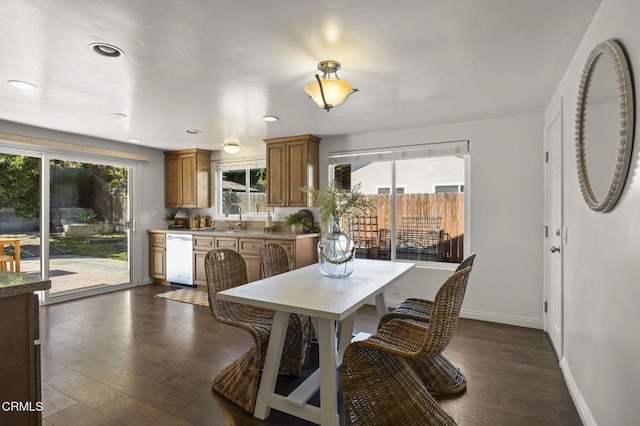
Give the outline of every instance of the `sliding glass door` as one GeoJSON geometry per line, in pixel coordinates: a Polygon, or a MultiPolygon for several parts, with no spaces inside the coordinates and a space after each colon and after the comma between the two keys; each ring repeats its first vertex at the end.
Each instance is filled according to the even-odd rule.
{"type": "Polygon", "coordinates": [[[7,148],[1,148],[0,154],[0,252],[7,261],[0,263],[0,268],[41,276],[52,281],[52,288],[42,295],[45,301],[75,297],[85,294],[105,291],[131,285],[132,280],[131,267],[130,232],[131,198],[130,181],[133,170],[130,166],[86,159],[70,158],[7,148]]]}
{"type": "Polygon", "coordinates": [[[50,292],[51,297],[64,296],[75,293],[126,284],[130,282],[129,252],[129,168],[109,164],[51,159],[49,163],[50,188],[49,213],[50,226],[49,241],[49,277],[53,283],[50,292]]]}

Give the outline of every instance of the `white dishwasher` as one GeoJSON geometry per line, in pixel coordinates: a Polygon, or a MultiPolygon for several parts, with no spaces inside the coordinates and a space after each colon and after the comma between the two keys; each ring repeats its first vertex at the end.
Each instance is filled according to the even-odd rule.
{"type": "Polygon", "coordinates": [[[172,283],[194,286],[193,277],[193,236],[190,234],[174,234],[168,233],[166,236],[166,280],[172,283]]]}

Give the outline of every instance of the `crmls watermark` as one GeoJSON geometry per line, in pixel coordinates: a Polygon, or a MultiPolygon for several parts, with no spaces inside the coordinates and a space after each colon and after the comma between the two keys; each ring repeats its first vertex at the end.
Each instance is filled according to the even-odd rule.
{"type": "Polygon", "coordinates": [[[4,401],[1,405],[1,410],[4,412],[41,412],[43,409],[43,403],[39,401],[34,403],[29,401],[30,402],[14,401],[4,401]]]}

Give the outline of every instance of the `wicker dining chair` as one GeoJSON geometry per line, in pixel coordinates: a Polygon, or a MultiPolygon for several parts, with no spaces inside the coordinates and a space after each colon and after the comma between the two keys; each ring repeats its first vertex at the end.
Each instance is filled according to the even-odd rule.
{"type": "MultiPolygon", "coordinates": [[[[262,243],[260,251],[261,266],[263,275],[266,278],[289,271],[289,262],[288,255],[285,248],[280,244],[272,242],[262,243]]],[[[310,317],[303,315],[298,315],[302,325],[302,344],[301,367],[306,366],[308,362],[312,340],[314,333],[313,326],[310,317]]]]}
{"type": "MultiPolygon", "coordinates": [[[[428,387],[432,394],[439,395],[452,395],[463,391],[466,387],[466,378],[461,370],[455,366],[444,356],[441,355],[434,359],[428,359],[424,371],[428,387]]],[[[404,301],[392,312],[383,316],[380,320],[378,328],[383,327],[386,323],[394,319],[399,319],[422,322],[429,322],[433,306],[433,301],[418,298],[409,298],[404,301]]],[[[476,254],[474,253],[469,256],[457,267],[456,272],[468,268],[472,269],[476,254]]],[[[462,294],[464,297],[464,288],[462,294]]]]}
{"type": "MultiPolygon", "coordinates": [[[[205,258],[205,266],[210,310],[214,320],[246,330],[253,337],[253,346],[241,357],[221,370],[213,379],[212,389],[252,414],[254,410],[261,371],[264,363],[275,311],[221,300],[216,297],[217,292],[248,283],[245,259],[237,252],[229,249],[216,249],[208,252],[205,258]]],[[[301,368],[302,327],[299,316],[292,314],[289,319],[279,372],[292,375],[299,375],[301,368]]]]}
{"type": "Polygon", "coordinates": [[[342,384],[346,423],[364,425],[413,424],[439,426],[456,424],[455,420],[444,411],[432,395],[424,378],[423,370],[432,363],[424,361],[438,358],[449,343],[457,324],[465,288],[471,268],[466,268],[451,275],[441,287],[436,295],[428,324],[396,319],[389,321],[374,334],[365,340],[352,343],[346,348],[341,369],[342,384]]]}

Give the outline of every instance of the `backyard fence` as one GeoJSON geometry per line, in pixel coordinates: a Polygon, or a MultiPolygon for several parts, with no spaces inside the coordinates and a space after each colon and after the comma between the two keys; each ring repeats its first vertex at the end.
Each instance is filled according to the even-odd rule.
{"type": "MultiPolygon", "coordinates": [[[[396,194],[396,257],[409,259],[451,262],[461,262],[464,255],[463,241],[464,237],[464,193],[417,193],[415,194],[396,194]]],[[[377,241],[380,259],[390,255],[391,205],[391,195],[370,195],[376,208],[370,214],[378,219],[361,221],[361,229],[357,231],[367,245],[371,245],[373,235],[377,241]]]]}

